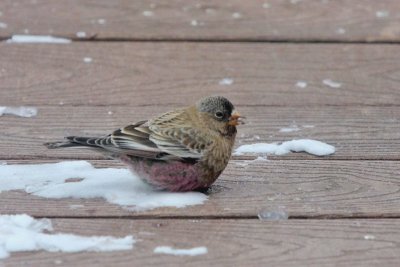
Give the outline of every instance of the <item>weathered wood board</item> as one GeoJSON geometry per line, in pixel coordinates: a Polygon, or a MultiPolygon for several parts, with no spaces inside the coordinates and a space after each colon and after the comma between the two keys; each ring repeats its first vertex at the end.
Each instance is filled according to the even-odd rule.
{"type": "Polygon", "coordinates": [[[6,38],[14,34],[31,34],[52,35],[85,39],[144,40],[180,40],[279,41],[348,41],[367,42],[375,41],[396,42],[400,41],[400,25],[399,21],[400,3],[396,0],[365,0],[361,1],[343,0],[294,0],[244,1],[240,0],[222,1],[201,0],[139,1],[118,0],[114,1],[100,0],[64,0],[60,1],[44,0],[24,1],[2,0],[0,4],[1,18],[0,37],[6,38]]]}
{"type": "Polygon", "coordinates": [[[57,232],[73,233],[83,235],[111,235],[120,236],[133,235],[138,241],[132,250],[115,252],[93,253],[63,253],[33,252],[13,253],[11,257],[3,262],[7,266],[54,266],[58,264],[64,266],[175,266],[179,265],[192,266],[336,266],[397,266],[400,259],[399,247],[400,231],[400,220],[295,220],[273,222],[253,220],[124,220],[112,219],[105,220],[81,219],[58,219],[53,221],[54,227],[57,232]],[[170,246],[176,248],[190,248],[204,246],[208,249],[208,254],[192,257],[187,257],[158,254],[152,253],[157,246],[170,246]]]}
{"type": "MultiPolygon", "coordinates": [[[[102,199],[47,199],[33,196],[21,191],[10,191],[0,193],[1,204],[0,213],[5,214],[27,213],[35,216],[48,217],[125,217],[146,218],[169,217],[244,218],[256,218],[259,212],[263,210],[275,211],[281,209],[286,210],[291,218],[317,218],[400,217],[400,198],[399,161],[274,161],[242,161],[231,161],[227,168],[208,193],[209,199],[202,205],[188,207],[179,209],[175,208],[162,208],[141,212],[137,212],[108,203],[102,199]],[[83,205],[76,209],[74,205],[83,205]]],[[[104,167],[122,167],[122,165],[112,161],[94,161],[95,166],[104,167]]],[[[8,161],[9,164],[34,162],[39,163],[44,161],[8,161]]]]}
{"type": "MultiPolygon", "coordinates": [[[[352,107],[348,106],[340,108],[332,106],[314,107],[290,107],[242,106],[237,108],[240,113],[246,116],[246,125],[240,125],[236,146],[262,142],[271,143],[303,138],[317,139],[335,146],[337,151],[333,155],[322,158],[301,153],[292,153],[282,156],[271,156],[271,159],[382,159],[396,160],[400,158],[400,110],[398,106],[388,107],[376,107],[370,106],[352,107]],[[280,128],[292,127],[296,124],[300,131],[286,132],[281,132],[280,128]]],[[[104,159],[103,155],[86,149],[68,149],[50,150],[43,146],[45,142],[62,140],[64,136],[76,135],[89,136],[103,136],[121,127],[138,121],[143,120],[175,108],[175,106],[145,106],[141,107],[113,106],[67,106],[38,106],[38,116],[31,118],[23,118],[12,116],[0,116],[0,158],[7,159],[57,158],[92,159],[104,159]]]]}
{"type": "Polygon", "coordinates": [[[196,101],[203,96],[219,94],[225,95],[237,105],[304,106],[314,105],[318,106],[325,105],[335,106],[348,105],[400,105],[400,47],[395,45],[327,44],[279,44],[257,43],[120,43],[80,43],[52,45],[44,44],[0,44],[0,105],[53,105],[66,104],[87,106],[98,105],[122,105],[131,107],[153,105],[185,105],[196,101]],[[305,81],[305,89],[295,85],[305,81]],[[86,63],[84,58],[90,58],[92,62],[86,63]],[[230,81],[232,85],[219,85],[230,81]]]}

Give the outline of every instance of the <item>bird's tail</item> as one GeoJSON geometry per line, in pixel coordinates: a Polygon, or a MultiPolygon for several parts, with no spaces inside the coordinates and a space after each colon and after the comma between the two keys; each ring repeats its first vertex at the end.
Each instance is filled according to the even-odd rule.
{"type": "Polygon", "coordinates": [[[65,137],[66,140],[62,141],[45,143],[44,144],[47,148],[52,149],[62,148],[71,147],[97,147],[98,149],[99,145],[97,142],[98,142],[99,138],[86,137],[68,136],[70,137],[65,137]]]}

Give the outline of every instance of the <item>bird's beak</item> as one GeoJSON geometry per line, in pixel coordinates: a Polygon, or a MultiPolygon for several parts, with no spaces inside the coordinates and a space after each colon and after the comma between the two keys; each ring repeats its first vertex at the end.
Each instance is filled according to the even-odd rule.
{"type": "Polygon", "coordinates": [[[244,124],[244,122],[240,119],[244,118],[237,112],[233,112],[233,113],[229,118],[228,125],[235,126],[239,125],[240,124],[244,124]]]}

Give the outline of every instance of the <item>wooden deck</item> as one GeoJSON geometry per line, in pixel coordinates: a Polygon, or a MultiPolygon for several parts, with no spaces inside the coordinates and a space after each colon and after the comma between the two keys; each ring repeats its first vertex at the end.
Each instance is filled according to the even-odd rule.
{"type": "Polygon", "coordinates": [[[0,159],[11,163],[32,163],[55,162],[67,159],[85,159],[97,166],[123,166],[99,155],[77,150],[46,150],[41,143],[68,135],[101,135],[122,126],[195,101],[202,96],[220,94],[228,97],[247,118],[248,123],[239,129],[237,145],[259,142],[272,142],[302,138],[316,139],[335,145],[337,153],[323,158],[298,153],[268,157],[269,161],[244,162],[252,157],[235,156],[214,186],[205,204],[181,209],[163,208],[141,212],[128,211],[99,199],[43,199],[18,191],[0,193],[0,214],[26,213],[36,217],[51,217],[56,231],[88,235],[132,236],[140,240],[131,251],[100,253],[65,253],[33,252],[13,253],[11,257],[0,262],[0,266],[147,266],[345,266],[399,266],[400,254],[400,2],[396,0],[373,1],[329,0],[211,1],[175,0],[171,1],[47,0],[20,1],[2,0],[0,4],[0,41],[16,34],[51,35],[73,39],[72,44],[12,44],[0,42],[0,105],[28,105],[38,107],[38,116],[33,118],[0,116],[0,159]],[[153,249],[160,245],[188,248],[206,245],[209,254],[195,257],[182,257],[154,254],[153,249]],[[272,209],[283,205],[290,216],[286,221],[260,221],[256,216],[261,209],[272,209]],[[293,124],[315,126],[284,134],[279,129],[293,124]],[[341,83],[341,88],[332,88],[323,83],[326,78],[341,83]],[[233,78],[234,84],[226,86],[218,84],[222,78],[233,78]],[[307,88],[295,86],[298,81],[307,81],[307,88]],[[71,209],[74,204],[84,204],[83,208],[71,209]],[[93,62],[85,63],[84,57],[91,57],[93,62]]]}

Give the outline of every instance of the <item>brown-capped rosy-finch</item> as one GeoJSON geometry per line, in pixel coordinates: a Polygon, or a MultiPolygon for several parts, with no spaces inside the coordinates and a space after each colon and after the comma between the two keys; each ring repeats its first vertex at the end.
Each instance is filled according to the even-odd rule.
{"type": "Polygon", "coordinates": [[[234,107],[229,100],[220,96],[211,96],[203,99],[194,105],[186,108],[174,110],[161,115],[148,121],[143,121],[122,128],[104,137],[96,138],[69,136],[66,141],[44,144],[49,148],[74,147],[89,147],[105,153],[109,156],[120,160],[129,166],[131,170],[146,182],[158,189],[173,191],[186,191],[204,189],[210,186],[218,177],[226,167],[232,151],[237,130],[236,126],[241,123],[240,115],[234,111],[234,107]]]}

